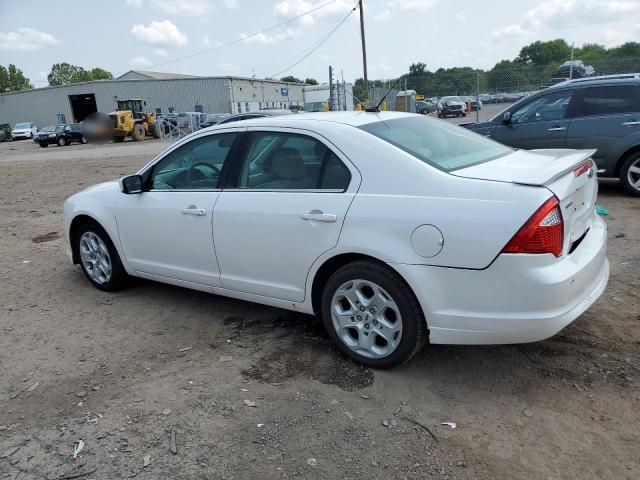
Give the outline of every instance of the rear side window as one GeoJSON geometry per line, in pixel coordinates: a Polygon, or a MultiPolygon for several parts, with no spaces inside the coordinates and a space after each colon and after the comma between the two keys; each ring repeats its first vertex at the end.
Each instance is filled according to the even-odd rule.
{"type": "Polygon", "coordinates": [[[638,88],[634,85],[617,85],[613,86],[602,86],[585,88],[582,92],[582,97],[577,110],[576,116],[608,115],[635,112],[640,111],[640,101],[638,95],[638,88]]]}
{"type": "Polygon", "coordinates": [[[323,143],[311,137],[305,135],[276,132],[257,132],[252,135],[240,176],[239,188],[271,190],[346,190],[351,178],[349,170],[335,154],[323,143]]]}

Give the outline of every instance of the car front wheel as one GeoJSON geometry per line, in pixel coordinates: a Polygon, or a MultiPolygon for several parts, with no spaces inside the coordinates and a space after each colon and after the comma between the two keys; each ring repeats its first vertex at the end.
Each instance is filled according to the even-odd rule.
{"type": "Polygon", "coordinates": [[[59,137],[57,141],[58,146],[62,147],[66,145],[67,143],[64,137],[59,137]]]}
{"type": "Polygon", "coordinates": [[[105,230],[96,223],[92,222],[82,225],[75,236],[76,242],[75,249],[83,271],[88,280],[97,288],[106,291],[115,291],[125,287],[129,278],[122,264],[116,249],[105,230]]]}
{"type": "Polygon", "coordinates": [[[419,304],[412,290],[400,276],[388,267],[372,261],[356,261],[341,268],[330,277],[324,289],[322,297],[322,319],[327,332],[341,352],[360,363],[373,368],[390,368],[407,361],[420,350],[426,341],[427,335],[426,323],[419,304]]]}
{"type": "Polygon", "coordinates": [[[640,197],[640,153],[636,153],[626,160],[621,169],[621,181],[625,190],[630,194],[637,197],[640,197]]]}

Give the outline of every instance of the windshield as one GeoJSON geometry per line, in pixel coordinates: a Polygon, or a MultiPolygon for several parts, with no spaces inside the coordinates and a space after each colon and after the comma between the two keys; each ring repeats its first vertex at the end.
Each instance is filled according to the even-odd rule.
{"type": "Polygon", "coordinates": [[[56,127],[54,126],[48,126],[39,131],[42,132],[51,132],[55,131],[56,127]]]}
{"type": "Polygon", "coordinates": [[[19,123],[15,125],[15,129],[27,129],[31,128],[31,127],[30,123],[19,123]]]}
{"type": "Polygon", "coordinates": [[[448,97],[443,97],[442,100],[444,102],[462,102],[462,100],[460,97],[456,96],[446,96],[448,97]]]}
{"type": "Polygon", "coordinates": [[[409,117],[377,122],[361,126],[361,129],[403,150],[428,164],[446,172],[467,167],[494,159],[512,153],[512,149],[458,126],[422,116],[409,117]]]}

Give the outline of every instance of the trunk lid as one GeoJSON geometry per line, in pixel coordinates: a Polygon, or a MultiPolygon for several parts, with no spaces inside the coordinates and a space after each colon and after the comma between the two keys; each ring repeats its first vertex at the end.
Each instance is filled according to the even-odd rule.
{"type": "Polygon", "coordinates": [[[570,253],[591,226],[598,191],[596,168],[591,158],[596,150],[545,149],[528,151],[520,150],[498,159],[451,172],[452,175],[468,178],[544,187],[549,190],[558,198],[564,222],[564,254],[570,253]]]}

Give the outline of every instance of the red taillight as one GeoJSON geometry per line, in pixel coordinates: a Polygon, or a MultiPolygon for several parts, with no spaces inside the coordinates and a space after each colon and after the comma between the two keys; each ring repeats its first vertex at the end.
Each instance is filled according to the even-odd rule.
{"type": "Polygon", "coordinates": [[[534,254],[551,253],[558,257],[562,254],[563,246],[564,224],[558,201],[556,197],[552,197],[541,206],[523,226],[503,249],[503,253],[529,253],[534,254]]]}

